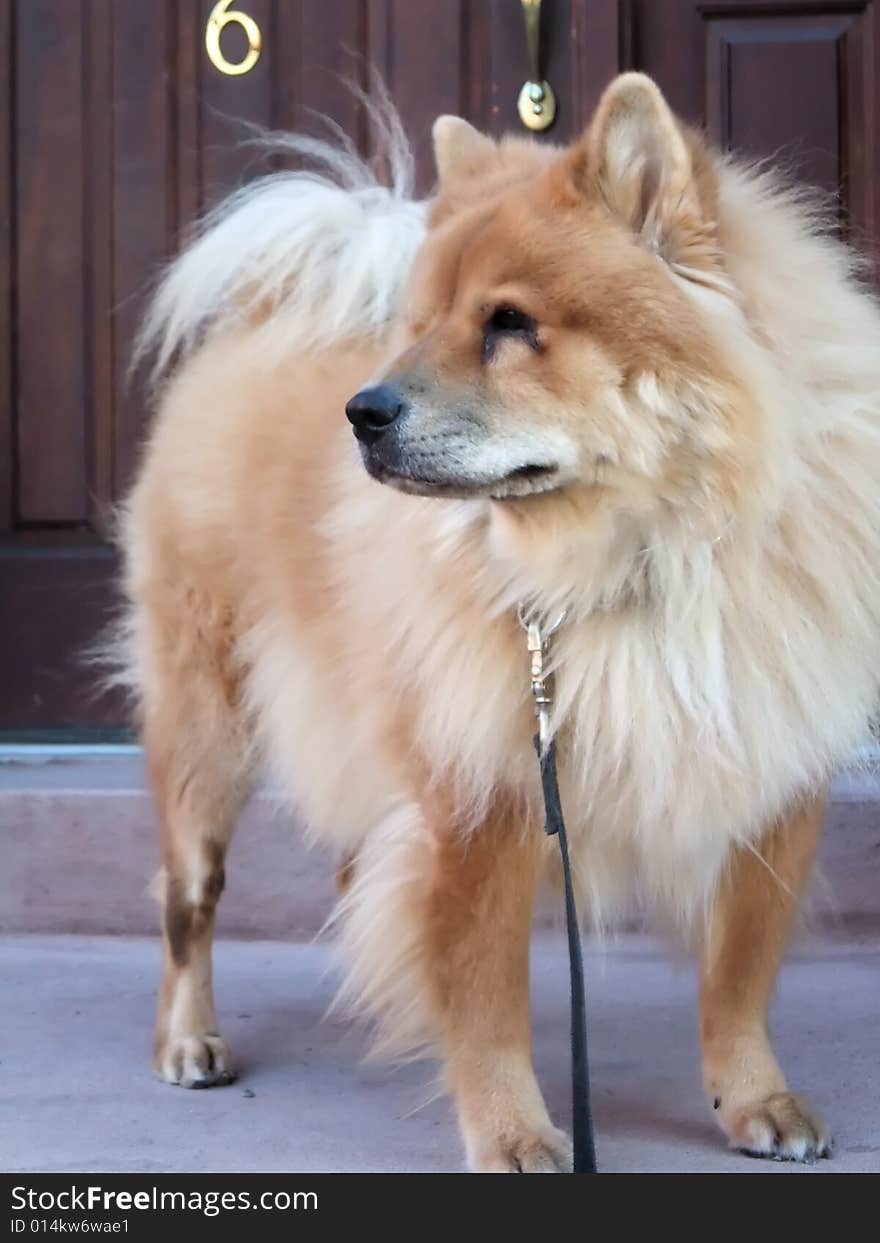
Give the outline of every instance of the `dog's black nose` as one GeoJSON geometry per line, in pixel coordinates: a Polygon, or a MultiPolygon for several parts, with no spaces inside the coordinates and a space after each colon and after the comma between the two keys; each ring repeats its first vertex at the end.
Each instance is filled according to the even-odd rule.
{"type": "Polygon", "coordinates": [[[371,443],[379,438],[383,433],[400,415],[404,408],[404,403],[398,391],[391,385],[384,384],[375,387],[362,389],[351,398],[346,406],[346,414],[354,429],[356,437],[366,443],[371,443]]]}

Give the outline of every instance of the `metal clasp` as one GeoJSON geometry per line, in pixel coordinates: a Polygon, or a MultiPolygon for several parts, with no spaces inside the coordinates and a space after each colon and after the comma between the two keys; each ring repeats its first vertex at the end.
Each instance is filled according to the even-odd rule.
{"type": "Polygon", "coordinates": [[[552,675],[546,670],[546,662],[549,651],[549,641],[565,620],[566,612],[562,611],[551,625],[542,629],[540,622],[531,617],[524,606],[520,605],[518,609],[518,620],[526,635],[527,649],[530,655],[530,674],[531,690],[535,705],[535,712],[538,724],[538,738],[542,755],[550,738],[550,710],[553,700],[552,675]]]}

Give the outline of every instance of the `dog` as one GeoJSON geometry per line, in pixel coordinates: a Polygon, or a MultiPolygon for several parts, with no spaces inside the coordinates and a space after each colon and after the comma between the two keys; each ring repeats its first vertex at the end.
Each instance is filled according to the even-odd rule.
{"type": "Polygon", "coordinates": [[[702,1073],[714,1117],[734,1148],[806,1162],[830,1152],[828,1127],[789,1086],[767,1035],[767,1004],[812,864],[833,771],[864,736],[880,686],[880,319],[852,254],[824,227],[808,199],[771,174],[727,159],[677,120],[651,79],[628,73],[611,82],[584,134],[564,149],[510,136],[497,142],[454,116],[434,124],[437,189],[426,202],[412,198],[410,158],[396,119],[385,122],[392,184],[381,184],[354,151],[304,140],[298,148],[325,167],[270,175],[216,210],[165,276],[147,317],[140,349],[155,358],[158,406],[135,485],[120,514],[126,608],[114,640],[122,677],[134,692],[161,833],[164,962],[154,1057],[160,1078],[189,1088],[227,1083],[236,1073],[212,1005],[211,940],[229,839],[256,772],[273,771],[317,838],[336,852],[345,884],[335,921],[348,972],[342,995],[372,1021],[384,1053],[439,1055],[473,1171],[560,1172],[572,1167],[569,1139],[550,1119],[531,1065],[527,956],[535,894],[559,869],[544,832],[525,639],[516,614],[563,621],[552,643],[555,698],[551,717],[580,902],[598,925],[635,900],[686,935],[700,960],[702,1073]]]}

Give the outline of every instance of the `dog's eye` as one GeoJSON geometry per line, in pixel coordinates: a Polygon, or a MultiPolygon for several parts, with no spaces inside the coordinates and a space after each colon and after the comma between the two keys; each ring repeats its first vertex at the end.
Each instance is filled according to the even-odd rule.
{"type": "Polygon", "coordinates": [[[518,337],[534,349],[538,349],[537,328],[535,320],[530,316],[512,306],[504,305],[495,308],[484,324],[483,337],[483,360],[488,360],[492,357],[497,339],[504,336],[518,337]]]}
{"type": "Polygon", "coordinates": [[[498,334],[503,332],[510,333],[534,333],[534,319],[523,311],[517,311],[517,307],[496,307],[486,322],[485,332],[498,334]]]}
{"type": "Polygon", "coordinates": [[[528,316],[514,307],[502,306],[494,310],[486,325],[487,331],[498,333],[521,333],[534,330],[534,321],[528,316]]]}

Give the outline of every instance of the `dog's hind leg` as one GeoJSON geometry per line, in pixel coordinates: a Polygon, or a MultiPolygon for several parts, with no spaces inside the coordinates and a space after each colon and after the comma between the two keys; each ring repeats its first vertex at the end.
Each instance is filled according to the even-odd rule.
{"type": "Polygon", "coordinates": [[[769,1040],[767,1012],[779,965],[792,927],[820,837],[826,806],[825,792],[794,807],[765,834],[755,853],[738,851],[716,899],[702,959],[700,1013],[704,1084],[721,1126],[733,1146],[751,1153],[781,1159],[810,1161],[829,1152],[829,1131],[805,1103],[790,1092],[769,1040]]]}
{"type": "Polygon", "coordinates": [[[209,610],[191,601],[192,609],[175,617],[176,633],[157,645],[144,704],[144,743],[160,827],[163,864],[154,888],[163,910],[163,966],[155,1044],[155,1070],[164,1081],[188,1087],[202,1087],[229,1082],[236,1076],[229,1050],[218,1031],[212,989],[212,947],[215,912],[225,881],[225,855],[239,813],[249,791],[249,748],[237,703],[237,685],[231,671],[228,635],[209,610]]]}

